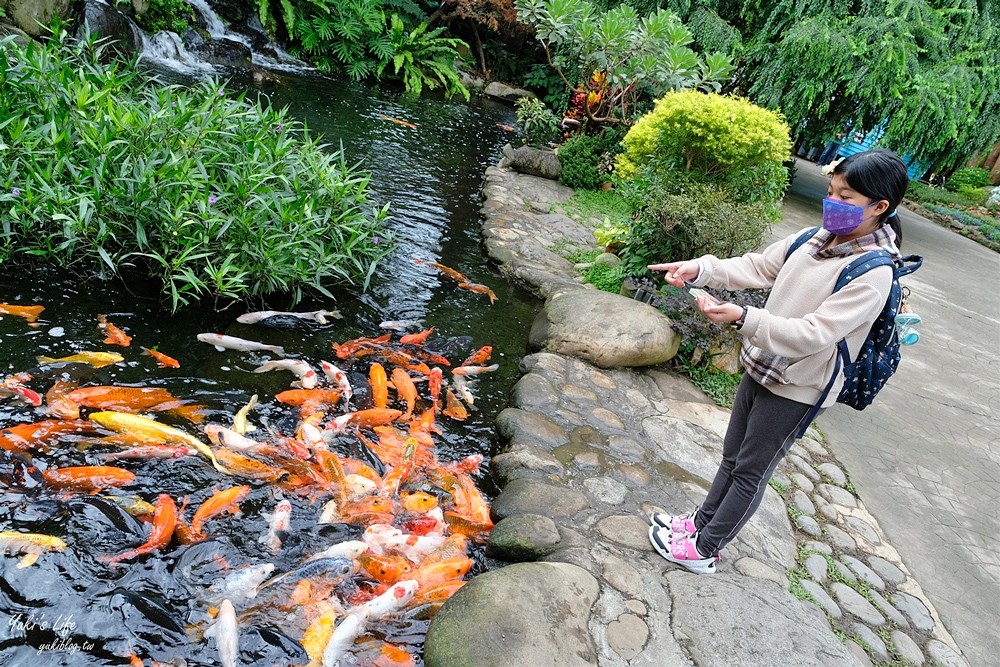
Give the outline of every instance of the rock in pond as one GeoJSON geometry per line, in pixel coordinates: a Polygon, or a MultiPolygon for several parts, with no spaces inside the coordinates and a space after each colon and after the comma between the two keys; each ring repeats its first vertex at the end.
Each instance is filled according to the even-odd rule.
{"type": "Polygon", "coordinates": [[[492,81],[486,85],[483,91],[485,95],[498,99],[512,103],[521,98],[535,98],[536,96],[533,92],[523,89],[515,87],[496,81],[492,81]]]}
{"type": "Polygon", "coordinates": [[[544,665],[548,667],[593,666],[597,664],[597,653],[587,627],[588,613],[599,593],[599,584],[595,578],[579,567],[565,563],[519,563],[480,575],[461,588],[441,609],[431,624],[426,637],[424,662],[427,667],[507,667],[513,665],[544,665]]]}
{"type": "Polygon", "coordinates": [[[510,144],[506,144],[503,149],[504,157],[500,163],[500,167],[506,167],[521,173],[540,177],[546,179],[557,180],[562,172],[562,165],[554,151],[526,146],[515,148],[510,144]]]}
{"type": "Polygon", "coordinates": [[[676,355],[681,340],[673,330],[669,319],[656,309],[644,303],[614,294],[586,288],[562,288],[553,291],[533,325],[529,337],[529,343],[533,348],[577,357],[602,368],[655,365],[667,361],[676,355]]]}
{"type": "Polygon", "coordinates": [[[521,514],[536,514],[552,518],[571,515],[590,506],[589,501],[583,493],[574,489],[522,478],[511,481],[494,501],[490,511],[495,524],[510,516],[521,514]]]}
{"type": "Polygon", "coordinates": [[[528,514],[520,514],[507,517],[496,524],[490,534],[487,549],[489,554],[502,559],[513,562],[535,561],[553,551],[559,546],[560,538],[558,527],[552,519],[540,515],[528,514]]]}

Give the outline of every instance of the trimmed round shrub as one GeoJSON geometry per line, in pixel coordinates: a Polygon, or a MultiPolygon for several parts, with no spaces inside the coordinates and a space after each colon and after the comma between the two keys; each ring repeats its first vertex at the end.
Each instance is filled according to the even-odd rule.
{"type": "Polygon", "coordinates": [[[608,178],[608,168],[612,163],[613,156],[622,150],[615,132],[606,129],[599,135],[577,135],[572,137],[559,147],[557,155],[563,168],[559,181],[568,187],[595,190],[608,178]]]}
{"type": "Polygon", "coordinates": [[[669,93],[657,101],[653,110],[637,122],[622,141],[625,151],[616,161],[616,169],[621,178],[636,178],[648,167],[681,168],[723,178],[730,170],[780,165],[789,158],[791,147],[788,126],[781,114],[755,105],[743,98],[691,91],[669,93]]]}

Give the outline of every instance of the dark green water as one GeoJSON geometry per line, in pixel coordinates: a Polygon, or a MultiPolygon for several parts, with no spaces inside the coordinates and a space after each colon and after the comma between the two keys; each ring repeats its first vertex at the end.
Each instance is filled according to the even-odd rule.
{"type": "MultiPolygon", "coordinates": [[[[485,170],[511,135],[496,125],[514,123],[512,109],[482,99],[470,103],[408,98],[398,93],[325,78],[282,74],[259,90],[335,144],[342,141],[348,157],[371,172],[372,200],[391,203],[392,227],[398,248],[382,265],[368,292],[338,288],[336,301],[308,298],[294,310],[339,309],[344,318],[328,325],[277,329],[237,324],[242,305],[217,313],[209,307],[188,309],[175,316],[163,311],[149,286],[76,277],[55,269],[0,273],[0,303],[45,305],[39,328],[32,328],[17,316],[0,318],[0,355],[5,375],[27,370],[35,376],[27,385],[43,395],[55,379],[76,379],[83,385],[111,384],[165,387],[179,397],[191,397],[210,408],[208,422],[229,424],[233,413],[255,392],[264,404],[250,419],[289,430],[294,419],[271,399],[294,379],[286,372],[250,373],[265,357],[258,353],[220,352],[194,338],[200,332],[216,332],[284,346],[290,357],[306,360],[317,369],[320,358],[336,362],[330,343],[385,333],[377,327],[382,320],[412,319],[437,330],[427,344],[457,363],[478,346],[492,345],[500,370],[478,382],[476,408],[466,422],[443,422],[444,433],[437,437],[439,458],[450,461],[472,453],[492,454],[494,416],[504,406],[538,303],[487,267],[479,245],[481,190],[485,170]],[[37,367],[36,355],[60,357],[84,350],[115,351],[125,355],[125,363],[96,370],[81,365],[37,367]],[[492,307],[485,296],[458,289],[455,282],[413,259],[441,262],[492,288],[499,300],[492,307]],[[101,313],[134,337],[129,349],[104,345],[95,321],[101,313]],[[179,360],[181,368],[161,370],[139,350],[139,345],[157,348],[179,360]],[[414,129],[380,119],[379,115],[414,123],[414,129]]],[[[332,527],[316,527],[319,506],[293,498],[292,535],[277,558],[264,552],[256,539],[267,530],[260,513],[274,508],[274,490],[260,484],[242,504],[243,515],[212,522],[212,540],[192,547],[176,547],[113,572],[95,558],[132,548],[144,540],[144,527],[91,499],[9,490],[0,497],[0,529],[59,535],[69,544],[64,554],[44,554],[34,566],[18,570],[16,556],[0,556],[0,665],[127,665],[129,652],[179,665],[218,664],[214,644],[185,636],[185,627],[207,619],[196,596],[221,573],[204,565],[220,556],[233,566],[271,561],[280,573],[305,556],[346,537],[332,527]],[[45,646],[62,639],[61,649],[45,646]]],[[[158,493],[189,497],[194,508],[216,489],[234,485],[197,459],[117,463],[137,473],[137,483],[121,491],[153,501],[158,493]]],[[[282,632],[287,618],[275,611],[252,618],[241,630],[241,664],[288,665],[301,657],[282,632]]],[[[426,622],[415,620],[377,629],[380,635],[419,650],[426,622]]],[[[0,427],[45,419],[40,409],[0,398],[0,427]]],[[[36,456],[38,467],[95,464],[88,454],[66,446],[36,456]]],[[[288,310],[288,299],[277,297],[248,309],[288,310]]],[[[366,374],[350,375],[364,406],[366,374]]],[[[481,477],[478,484],[489,493],[490,481],[481,477]]]]}

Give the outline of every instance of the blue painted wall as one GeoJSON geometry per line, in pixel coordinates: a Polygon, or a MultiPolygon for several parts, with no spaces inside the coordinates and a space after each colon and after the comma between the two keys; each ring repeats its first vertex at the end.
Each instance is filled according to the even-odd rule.
{"type": "MultiPolygon", "coordinates": [[[[876,148],[879,140],[884,132],[885,121],[879,127],[866,133],[854,132],[850,135],[850,141],[842,145],[838,152],[839,157],[845,157],[876,148]]],[[[909,179],[918,180],[926,173],[928,166],[912,162],[909,156],[900,156],[907,166],[909,179]]]]}

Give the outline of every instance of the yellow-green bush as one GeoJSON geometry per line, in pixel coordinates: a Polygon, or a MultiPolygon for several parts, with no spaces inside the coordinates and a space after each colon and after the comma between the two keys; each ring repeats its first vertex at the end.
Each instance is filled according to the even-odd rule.
{"type": "Polygon", "coordinates": [[[774,165],[779,166],[790,157],[791,146],[788,127],[782,115],[755,105],[743,98],[691,91],[669,93],[657,101],[653,110],[641,118],[630,130],[622,142],[625,152],[616,160],[616,171],[623,179],[638,177],[646,166],[661,165],[669,169],[681,168],[701,172],[708,176],[722,178],[732,169],[774,165]]]}

